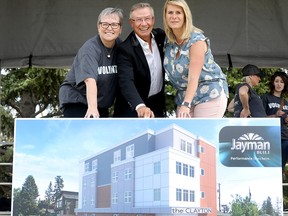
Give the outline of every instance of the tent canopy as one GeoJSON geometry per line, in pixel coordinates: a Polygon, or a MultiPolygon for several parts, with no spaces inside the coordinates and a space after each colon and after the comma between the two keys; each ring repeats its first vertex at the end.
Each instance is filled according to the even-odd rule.
{"type": "MultiPolygon", "coordinates": [[[[135,3],[140,2],[135,0],[0,0],[0,24],[1,28],[0,41],[0,68],[25,67],[31,66],[36,67],[69,67],[78,50],[87,39],[97,34],[96,24],[99,13],[106,7],[118,7],[124,9],[124,18],[122,38],[124,40],[131,30],[128,20],[130,7],[135,3]]],[[[216,60],[221,67],[228,67],[232,63],[233,67],[242,67],[249,63],[262,67],[288,67],[288,0],[186,0],[192,12],[194,25],[203,30],[205,35],[211,40],[212,51],[216,60]]],[[[162,19],[163,7],[165,0],[145,0],[152,5],[155,11],[156,27],[162,27],[162,19]]]]}

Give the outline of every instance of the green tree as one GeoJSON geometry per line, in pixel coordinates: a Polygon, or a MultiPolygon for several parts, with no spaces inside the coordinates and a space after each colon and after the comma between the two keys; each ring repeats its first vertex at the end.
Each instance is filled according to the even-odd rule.
{"type": "Polygon", "coordinates": [[[14,132],[13,127],[14,129],[14,119],[11,113],[11,110],[7,109],[4,108],[1,103],[0,108],[0,141],[3,142],[13,142],[14,132]]]}
{"type": "Polygon", "coordinates": [[[47,205],[48,209],[54,202],[54,193],[53,188],[51,180],[49,184],[49,185],[46,191],[45,192],[45,200],[48,206],[47,205]]]}
{"type": "Polygon", "coordinates": [[[55,201],[57,197],[61,194],[61,192],[64,187],[64,181],[62,177],[61,176],[57,176],[55,177],[54,190],[54,201],[55,201]]]}
{"type": "Polygon", "coordinates": [[[176,107],[174,100],[175,94],[176,96],[176,91],[172,86],[172,84],[168,81],[166,81],[165,84],[165,97],[166,103],[167,115],[168,117],[171,116],[175,115],[175,111],[176,107]]]}
{"type": "Polygon", "coordinates": [[[16,113],[16,117],[35,117],[41,114],[45,117],[59,116],[60,114],[58,107],[58,96],[59,86],[63,81],[67,72],[66,70],[62,69],[30,68],[23,68],[19,69],[7,69],[5,73],[1,73],[1,105],[8,108],[13,109],[16,113]],[[49,109],[49,113],[44,115],[43,113],[49,109]]]}
{"type": "Polygon", "coordinates": [[[267,200],[264,201],[262,205],[261,212],[263,214],[268,214],[272,216],[275,216],[275,212],[273,208],[272,201],[271,203],[271,198],[269,197],[268,196],[267,200]]]}
{"type": "Polygon", "coordinates": [[[18,215],[16,216],[20,215],[21,211],[21,209],[22,207],[21,208],[22,201],[20,193],[21,195],[21,188],[14,188],[13,193],[13,215],[18,215]]]}
{"type": "Polygon", "coordinates": [[[247,196],[244,198],[243,199],[240,195],[236,194],[234,198],[230,204],[231,206],[231,210],[230,214],[233,216],[249,216],[253,215],[254,216],[258,216],[259,214],[258,210],[257,205],[255,202],[251,201],[251,199],[247,196]]]}
{"type": "MultiPolygon", "coordinates": [[[[3,206],[0,206],[0,209],[11,210],[11,204],[12,186],[10,185],[0,185],[0,197],[2,200],[3,206]]],[[[0,142],[0,163],[12,163],[13,157],[13,149],[10,143],[2,142],[0,142]]],[[[13,182],[12,181],[12,166],[7,164],[8,165],[1,165],[0,168],[0,182],[9,183],[13,182]]]]}
{"type": "Polygon", "coordinates": [[[13,213],[14,211],[19,215],[37,215],[39,211],[38,212],[37,202],[37,198],[39,195],[38,188],[35,181],[34,177],[30,174],[25,180],[20,191],[18,190],[14,190],[14,193],[15,197],[13,203],[13,213]]]}

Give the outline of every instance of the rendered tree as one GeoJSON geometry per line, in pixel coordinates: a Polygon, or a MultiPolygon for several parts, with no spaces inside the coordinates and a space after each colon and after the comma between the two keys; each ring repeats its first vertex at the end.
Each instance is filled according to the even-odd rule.
{"type": "Polygon", "coordinates": [[[62,177],[61,176],[57,176],[55,177],[54,190],[54,201],[56,201],[56,198],[60,195],[62,190],[64,187],[64,181],[62,177]]]}
{"type": "Polygon", "coordinates": [[[46,191],[45,192],[45,200],[48,206],[48,209],[54,202],[54,193],[53,189],[52,182],[50,181],[49,185],[46,191]]]}
{"type": "Polygon", "coordinates": [[[247,196],[244,198],[243,199],[240,195],[236,194],[236,195],[231,203],[231,213],[230,211],[231,216],[237,216],[241,215],[242,216],[249,216],[253,215],[254,216],[258,216],[259,214],[258,210],[257,205],[255,202],[251,201],[249,197],[247,196]]]}
{"type": "Polygon", "coordinates": [[[276,215],[274,210],[273,207],[271,200],[271,198],[269,197],[263,202],[261,210],[262,215],[263,214],[267,214],[273,216],[275,216],[276,215]]]}
{"type": "Polygon", "coordinates": [[[13,214],[14,212],[14,211],[21,215],[36,215],[39,213],[37,205],[37,198],[39,195],[38,188],[35,181],[33,176],[29,175],[26,179],[20,191],[14,191],[15,197],[13,204],[13,214]]]}

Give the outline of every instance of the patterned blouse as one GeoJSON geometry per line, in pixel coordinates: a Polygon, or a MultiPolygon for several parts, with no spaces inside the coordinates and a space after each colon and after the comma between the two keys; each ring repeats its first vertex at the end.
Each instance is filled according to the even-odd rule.
{"type": "Polygon", "coordinates": [[[200,74],[199,80],[198,87],[191,104],[192,106],[209,101],[216,98],[220,96],[223,89],[228,98],[228,85],[226,79],[226,75],[222,71],[218,64],[214,60],[213,56],[211,52],[210,43],[209,39],[199,32],[194,32],[188,40],[181,47],[176,43],[170,44],[166,38],[164,49],[165,53],[164,62],[164,68],[167,75],[173,86],[177,91],[175,99],[176,104],[179,106],[181,105],[183,101],[185,96],[185,92],[188,84],[188,75],[190,60],[189,55],[190,48],[195,42],[200,41],[206,41],[208,49],[205,55],[204,65],[200,74]],[[176,58],[176,55],[180,48],[180,54],[178,58],[176,58]]]}

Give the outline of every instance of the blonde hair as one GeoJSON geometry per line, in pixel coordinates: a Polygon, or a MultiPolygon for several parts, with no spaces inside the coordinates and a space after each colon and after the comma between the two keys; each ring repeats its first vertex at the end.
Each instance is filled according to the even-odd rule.
{"type": "Polygon", "coordinates": [[[242,79],[243,84],[244,83],[248,83],[247,84],[251,85],[251,79],[249,75],[248,76],[244,76],[242,79]]]}
{"type": "Polygon", "coordinates": [[[166,35],[170,43],[174,43],[175,41],[175,36],[171,28],[168,26],[166,18],[167,6],[169,5],[173,5],[181,7],[184,13],[184,20],[185,18],[184,25],[184,31],[181,37],[182,40],[186,39],[190,37],[191,33],[196,32],[203,32],[202,30],[198,28],[193,25],[192,14],[190,9],[188,5],[185,0],[166,0],[165,5],[164,3],[163,18],[163,24],[166,35]]]}

